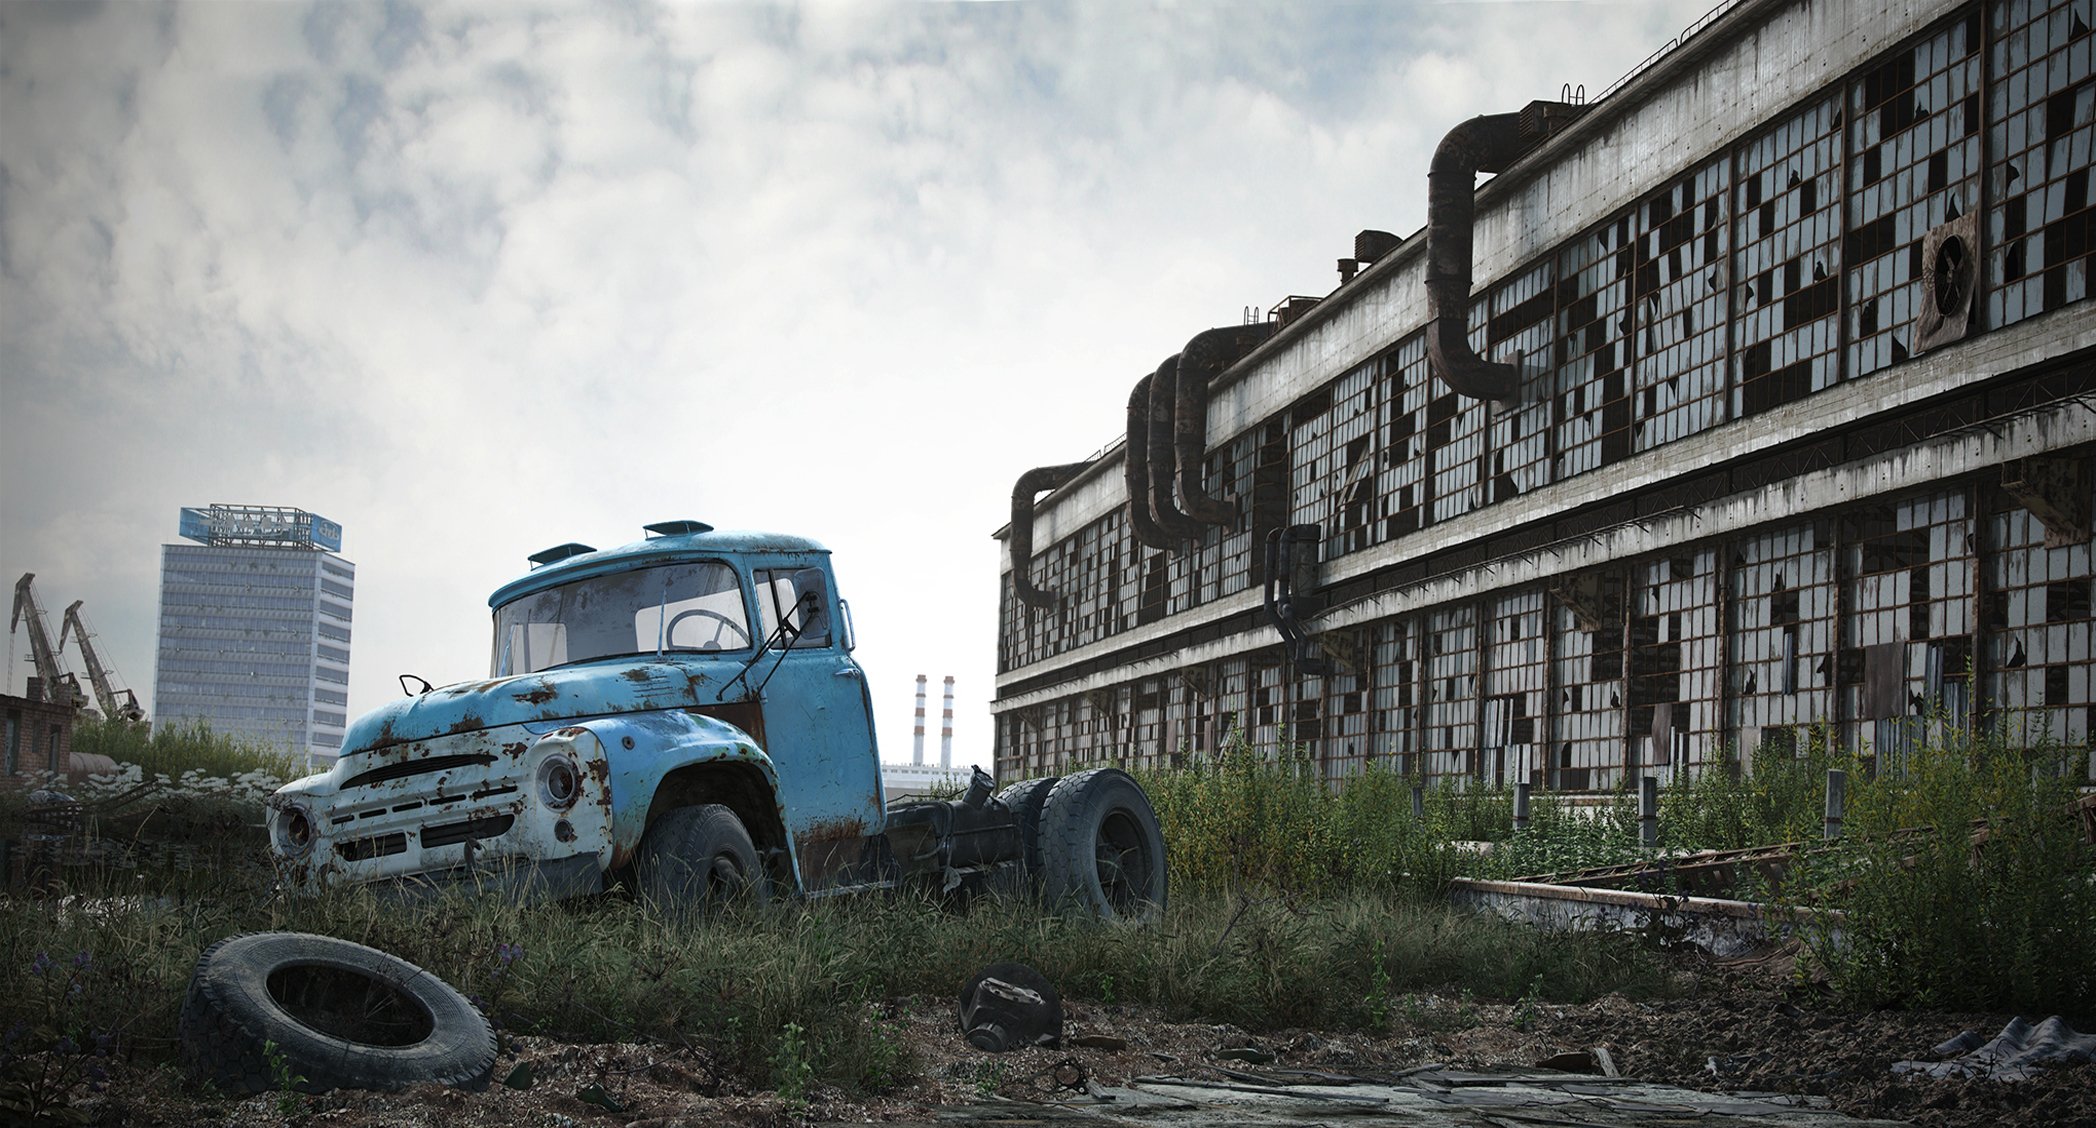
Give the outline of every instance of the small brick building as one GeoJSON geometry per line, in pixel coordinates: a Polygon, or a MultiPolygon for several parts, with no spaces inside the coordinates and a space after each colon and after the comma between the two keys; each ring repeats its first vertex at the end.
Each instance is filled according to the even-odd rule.
{"type": "Polygon", "coordinates": [[[39,700],[35,685],[30,685],[30,696],[0,695],[0,776],[10,785],[17,785],[31,773],[69,771],[72,767],[72,731],[76,713],[70,706],[39,700]]]}

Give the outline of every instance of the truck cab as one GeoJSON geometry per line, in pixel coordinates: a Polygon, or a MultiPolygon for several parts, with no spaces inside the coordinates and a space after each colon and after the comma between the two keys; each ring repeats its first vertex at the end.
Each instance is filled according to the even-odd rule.
{"type": "Polygon", "coordinates": [[[494,591],[490,677],[438,687],[403,676],[405,696],[355,720],[331,769],[286,785],[267,801],[270,843],[286,882],[301,887],[397,880],[420,886],[458,884],[567,896],[595,892],[620,879],[650,901],[677,903],[731,896],[810,896],[921,880],[947,891],[1001,874],[1079,896],[1106,915],[1150,913],[1164,903],[1163,849],[1154,814],[1133,779],[1111,769],[1015,784],[999,796],[983,772],[960,799],[887,807],[865,673],[855,662],[848,606],[839,598],[829,551],[812,539],[771,533],[718,531],[697,521],[650,524],[642,541],[604,552],[572,542],[532,555],[532,571],[494,591]]]}

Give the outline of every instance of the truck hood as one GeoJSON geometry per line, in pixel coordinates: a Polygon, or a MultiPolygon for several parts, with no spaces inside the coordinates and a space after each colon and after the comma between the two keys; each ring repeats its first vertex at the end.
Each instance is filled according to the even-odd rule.
{"type": "Polygon", "coordinates": [[[361,716],[346,732],[342,750],[344,756],[444,735],[471,732],[501,725],[719,704],[722,689],[734,680],[742,662],[713,660],[670,661],[623,661],[585,664],[502,679],[458,683],[395,701],[361,716]]]}

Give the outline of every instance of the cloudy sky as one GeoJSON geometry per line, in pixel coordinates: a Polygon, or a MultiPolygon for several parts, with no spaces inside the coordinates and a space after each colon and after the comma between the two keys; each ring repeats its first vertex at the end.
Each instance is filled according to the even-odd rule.
{"type": "MultiPolygon", "coordinates": [[[[958,678],[955,761],[989,763],[999,528],[1013,479],[1031,466],[1080,460],[1116,438],[1128,387],[1195,333],[1292,293],[1325,293],[1357,229],[1418,230],[1432,145],[1454,123],[1582,84],[1596,92],[1678,33],[1712,2],[739,4],[0,2],[0,578],[32,571],[49,615],[82,598],[105,657],[151,707],[159,557],[184,504],[296,505],[339,522],[358,573],[351,713],[396,695],[402,671],[445,684],[486,670],[489,591],[523,571],[528,553],[571,539],[609,548],[668,518],[805,533],[831,546],[871,677],[885,759],[908,760],[914,674],[948,675],[958,678]]],[[[11,638],[9,693],[32,671],[20,633],[11,638]]]]}

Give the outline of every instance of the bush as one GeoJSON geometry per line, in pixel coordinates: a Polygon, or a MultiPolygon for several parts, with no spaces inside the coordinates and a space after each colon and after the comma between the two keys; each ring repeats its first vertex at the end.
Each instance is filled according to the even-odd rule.
{"type": "Polygon", "coordinates": [[[288,753],[279,748],[214,731],[203,721],[178,722],[157,725],[149,732],[144,726],[106,719],[84,718],[73,727],[72,751],[105,755],[119,764],[135,764],[149,777],[156,775],[178,778],[193,771],[209,777],[231,778],[258,771],[285,781],[308,774],[305,757],[288,753]]]}
{"type": "Polygon", "coordinates": [[[1841,936],[1824,929],[1810,946],[1836,991],[1856,1004],[2083,1014],[2096,1007],[2096,868],[2069,809],[2086,752],[2042,741],[2027,750],[2002,737],[1922,747],[1909,755],[1900,774],[1852,786],[1844,841],[1812,862],[1805,896],[1845,910],[1841,936]]]}

